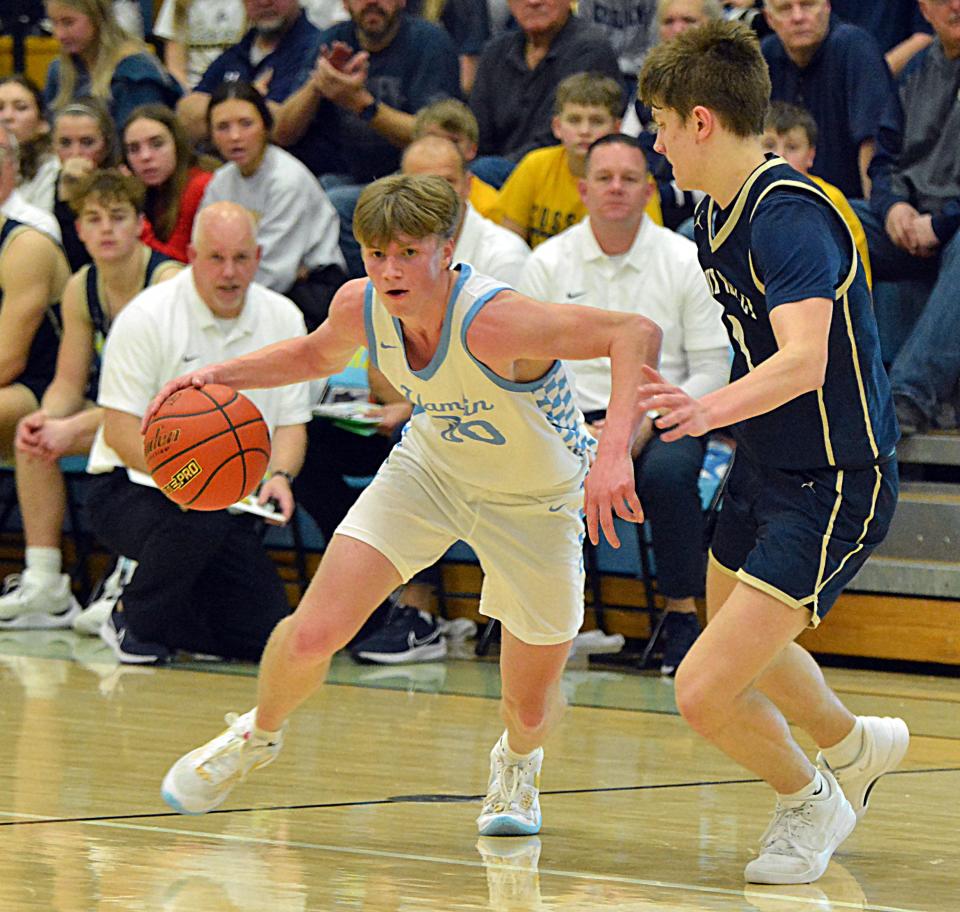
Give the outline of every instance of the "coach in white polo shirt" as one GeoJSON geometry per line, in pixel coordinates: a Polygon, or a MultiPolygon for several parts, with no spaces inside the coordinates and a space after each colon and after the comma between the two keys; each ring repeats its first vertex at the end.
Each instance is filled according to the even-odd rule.
{"type": "Polygon", "coordinates": [[[523,267],[530,255],[530,247],[514,233],[481,216],[469,202],[472,176],[467,169],[461,152],[453,142],[443,137],[425,136],[407,146],[402,159],[401,169],[404,174],[416,174],[440,177],[448,182],[457,193],[461,201],[460,221],[454,233],[455,245],[451,264],[468,263],[479,273],[493,277],[513,287],[519,280],[523,267]]]}
{"type": "MultiPolygon", "coordinates": [[[[663,332],[660,372],[696,398],[727,383],[729,373],[729,349],[720,309],[709,293],[694,243],[644,218],[644,208],[651,192],[644,155],[635,138],[616,133],[597,140],[590,148],[580,189],[589,217],[537,247],[526,264],[518,290],[547,301],[582,304],[611,310],[641,314],[656,322],[663,332]]],[[[666,646],[661,672],[672,674],[699,632],[694,599],[703,593],[705,572],[701,505],[697,486],[706,441],[688,437],[673,443],[663,443],[647,418],[634,452],[638,493],[651,529],[659,592],[667,599],[666,646]]],[[[608,359],[568,363],[575,380],[577,403],[599,434],[611,388],[608,359]]]]}
{"type": "MultiPolygon", "coordinates": [[[[95,477],[91,482],[90,513],[95,534],[112,550],[138,561],[138,567],[113,614],[100,632],[124,663],[152,663],[166,660],[175,649],[257,661],[273,626],[289,611],[284,588],[251,517],[220,511],[183,511],[156,488],[146,472],[139,424],[148,404],[165,382],[187,371],[252,351],[265,345],[305,333],[303,317],[292,301],[253,282],[260,257],[253,214],[235,203],[223,202],[206,207],[197,218],[189,252],[190,267],[172,280],[144,291],[128,304],[113,324],[104,352],[98,400],[105,417],[92,449],[88,469],[95,477]]],[[[288,520],[295,509],[290,483],[303,464],[306,442],[305,425],[311,415],[307,384],[247,392],[261,411],[271,433],[270,477],[261,490],[261,501],[272,497],[288,520]]]]}

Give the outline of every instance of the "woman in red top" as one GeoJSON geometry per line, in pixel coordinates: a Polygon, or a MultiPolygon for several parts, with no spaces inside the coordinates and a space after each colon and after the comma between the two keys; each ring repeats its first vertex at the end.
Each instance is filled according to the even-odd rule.
{"type": "Polygon", "coordinates": [[[149,104],[138,107],[132,112],[123,129],[122,141],[125,160],[131,172],[147,186],[144,227],[141,240],[155,250],[183,262],[187,262],[187,250],[195,217],[206,187],[219,163],[216,159],[194,152],[181,125],[172,111],[163,105],[149,104]]]}

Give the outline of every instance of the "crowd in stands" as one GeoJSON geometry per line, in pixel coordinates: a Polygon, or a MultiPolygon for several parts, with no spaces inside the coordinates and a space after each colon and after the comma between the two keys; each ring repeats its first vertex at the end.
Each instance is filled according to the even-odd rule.
{"type": "MultiPolygon", "coordinates": [[[[145,483],[135,420],[162,382],[198,364],[318,327],[338,286],[364,273],[351,217],[365,185],[394,171],[441,176],[462,200],[453,258],[542,300],[642,312],[665,328],[663,374],[699,395],[723,383],[728,356],[725,332],[690,243],[696,195],[676,186],[669,163],[655,151],[652,115],[636,98],[636,74],[652,46],[711,19],[739,19],[757,30],[774,89],[763,144],[821,187],[849,225],[869,281],[885,296],[923,292],[925,304],[900,350],[886,353],[903,434],[956,424],[960,365],[960,105],[960,0],[320,0],[162,0],[155,7],[121,0],[47,0],[40,12],[59,49],[42,87],[19,74],[0,79],[0,460],[14,464],[26,538],[25,571],[7,579],[0,601],[0,627],[67,626],[102,634],[124,662],[161,662],[177,649],[255,660],[286,603],[250,516],[182,514],[145,483]],[[60,542],[65,496],[57,459],[89,451],[100,494],[93,524],[101,540],[121,558],[111,596],[81,611],[63,571],[60,542]],[[171,574],[163,534],[189,543],[190,566],[171,574]],[[225,618],[240,603],[248,607],[232,628],[225,618]]],[[[311,414],[317,391],[305,387],[262,403],[277,434],[265,493],[288,520],[297,502],[311,513],[328,539],[357,492],[344,478],[375,473],[413,408],[371,368],[368,385],[380,415],[379,433],[362,438],[311,414]]],[[[664,673],[672,672],[698,632],[693,600],[703,594],[701,515],[696,490],[705,441],[663,444],[648,425],[634,451],[638,490],[650,518],[659,589],[670,612],[664,673]]],[[[410,614],[385,612],[399,643],[389,662],[437,656],[438,621],[416,612],[417,636],[409,640],[410,614]]],[[[572,364],[579,406],[600,435],[609,377],[601,364],[572,364]]]]}

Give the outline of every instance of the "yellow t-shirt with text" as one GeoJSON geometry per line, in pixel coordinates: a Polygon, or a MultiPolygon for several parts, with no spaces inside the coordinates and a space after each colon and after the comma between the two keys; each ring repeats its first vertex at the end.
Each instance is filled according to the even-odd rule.
{"type": "MultiPolygon", "coordinates": [[[[561,145],[532,150],[520,161],[500,190],[496,214],[524,227],[526,240],[532,248],[582,220],[587,213],[579,194],[578,180],[569,169],[565,147],[561,145]]],[[[656,223],[662,226],[662,215],[658,193],[654,191],[644,211],[656,223]]]]}

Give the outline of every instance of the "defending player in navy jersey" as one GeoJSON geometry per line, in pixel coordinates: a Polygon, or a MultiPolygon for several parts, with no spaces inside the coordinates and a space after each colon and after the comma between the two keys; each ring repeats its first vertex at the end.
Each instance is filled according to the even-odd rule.
{"type": "Polygon", "coordinates": [[[688,32],[651,52],[640,77],[641,98],[651,106],[658,129],[656,148],[670,160],[679,186],[708,194],[696,211],[695,229],[701,264],[723,314],[734,351],[730,385],[695,400],[648,368],[639,395],[640,407],[655,411],[665,441],[731,426],[739,445],[711,549],[707,586],[708,625],[676,675],[676,700],[685,719],[709,741],[771,785],[777,793],[776,813],[744,875],[753,883],[803,883],[818,879],[864,812],[875,780],[901,763],[910,738],[903,720],[853,716],[826,684],[816,662],[793,640],[808,626],[816,626],[886,532],[895,507],[898,486],[894,448],[898,433],[867,286],[852,238],[839,213],[817,187],[777,157],[765,157],[760,140],[771,86],[753,31],[732,23],[714,23],[688,32]],[[792,738],[787,719],[805,729],[820,748],[814,765],[792,738]]]}
{"type": "Polygon", "coordinates": [[[629,452],[644,419],[635,395],[643,364],[657,363],[661,331],[647,318],[581,306],[537,303],[462,263],[450,269],[459,200],[449,183],[435,177],[399,175],[374,182],[361,195],[353,221],[369,279],[350,281],[336,293],[328,319],[313,333],[187,375],[166,385],[143,420],[176,388],[218,381],[239,388],[276,386],[340,371],[359,345],[367,345],[373,363],[416,407],[405,434],[333,535],[314,579],[295,613],[277,624],[262,658],[257,708],[231,718],[226,733],[177,760],[164,779],[162,797],[181,813],[201,813],[215,808],[247,773],[274,760],[288,716],[322,683],[332,653],[344,646],[393,589],[439,558],[460,538],[476,551],[485,574],[479,610],[502,621],[502,715],[507,728],[492,750],[488,789],[477,823],[481,836],[529,835],[540,831],[539,782],[543,741],[564,707],[559,685],[566,657],[583,618],[582,511],[594,542],[600,526],[614,546],[613,513],[634,522],[642,519],[629,452]],[[611,358],[613,384],[606,425],[587,476],[593,446],[560,359],[611,358]]]}

